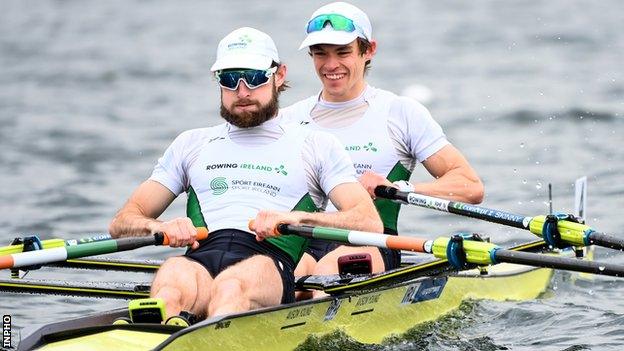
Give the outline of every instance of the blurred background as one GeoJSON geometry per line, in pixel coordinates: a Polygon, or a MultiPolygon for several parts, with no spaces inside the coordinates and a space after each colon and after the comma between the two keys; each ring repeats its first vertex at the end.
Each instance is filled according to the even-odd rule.
{"type": "MultiPolygon", "coordinates": [[[[307,51],[298,51],[310,13],[327,2],[311,1],[57,1],[2,1],[0,13],[0,237],[6,246],[16,236],[35,234],[45,237],[79,238],[106,231],[109,221],[134,188],[148,177],[158,157],[180,131],[219,124],[219,88],[208,70],[214,61],[218,41],[236,27],[251,26],[271,34],[287,67],[291,88],[280,96],[283,107],[321,90],[307,51]]],[[[573,211],[573,182],[578,177],[588,175],[588,224],[604,232],[624,235],[621,211],[624,206],[622,134],[624,125],[624,35],[621,24],[624,13],[622,1],[525,1],[352,1],[370,16],[378,49],[367,79],[371,85],[416,98],[425,104],[444,129],[450,141],[463,152],[481,176],[486,188],[485,206],[532,216],[548,212],[548,183],[552,183],[555,210],[573,211]]],[[[478,302],[459,314],[460,327],[430,329],[434,342],[424,346],[408,339],[406,346],[390,345],[392,349],[430,348],[475,349],[550,349],[616,349],[624,342],[622,282],[600,278],[557,285],[542,299],[524,303],[478,302]],[[561,323],[573,317],[575,323],[561,323]]],[[[124,305],[123,301],[8,294],[0,294],[0,312],[11,315],[17,328],[33,323],[44,322],[124,305]]],[[[532,240],[530,234],[500,226],[412,207],[401,211],[400,232],[434,237],[465,229],[485,233],[498,243],[507,245],[532,240]]],[[[160,259],[181,252],[157,247],[117,254],[121,257],[160,259]]],[[[28,277],[93,280],[91,272],[33,271],[28,277]]],[[[182,195],[162,218],[183,215],[185,199],[182,195]]],[[[600,259],[623,263],[623,255],[597,250],[600,259]]],[[[430,178],[420,165],[412,177],[416,181],[430,178]]],[[[127,276],[108,272],[97,277],[116,281],[127,276]]],[[[149,282],[150,276],[129,279],[149,282]]]]}

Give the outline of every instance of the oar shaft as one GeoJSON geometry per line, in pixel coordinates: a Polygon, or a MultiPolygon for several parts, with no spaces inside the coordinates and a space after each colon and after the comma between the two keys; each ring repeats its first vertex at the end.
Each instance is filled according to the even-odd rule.
{"type": "Polygon", "coordinates": [[[141,284],[108,282],[104,283],[90,282],[67,282],[69,281],[56,282],[41,280],[13,279],[8,280],[0,279],[0,292],[36,293],[47,294],[55,294],[73,296],[78,296],[101,297],[128,299],[145,297],[149,296],[150,286],[141,284]]]}
{"type": "MultiPolygon", "coordinates": [[[[162,233],[158,233],[150,236],[136,237],[126,237],[101,241],[86,243],[74,246],[61,247],[49,249],[32,251],[0,256],[0,269],[13,268],[50,263],[94,255],[98,255],[129,250],[152,245],[167,245],[169,241],[166,235],[162,233]]],[[[197,228],[197,240],[201,240],[207,238],[208,232],[206,228],[197,228]]]]}
{"type": "Polygon", "coordinates": [[[610,235],[598,232],[593,232],[589,234],[589,244],[596,245],[618,250],[624,250],[624,239],[610,235]]]}
{"type": "Polygon", "coordinates": [[[436,257],[446,259],[458,269],[465,266],[464,263],[471,263],[479,265],[486,265],[504,262],[540,267],[569,270],[603,275],[624,276],[624,266],[553,256],[545,254],[528,253],[502,249],[492,243],[463,239],[455,235],[452,239],[442,237],[432,240],[410,237],[389,235],[331,228],[280,224],[275,228],[278,233],[284,235],[292,234],[311,238],[336,241],[357,245],[406,250],[428,253],[433,253],[436,257]]]}
{"type": "Polygon", "coordinates": [[[516,214],[454,201],[447,200],[411,192],[404,192],[392,187],[380,186],[375,189],[376,196],[389,199],[399,200],[412,205],[479,219],[523,229],[527,229],[531,218],[516,214]]]}
{"type": "Polygon", "coordinates": [[[332,228],[305,226],[297,226],[285,224],[280,224],[277,228],[278,233],[286,235],[293,234],[316,239],[335,241],[360,246],[374,246],[383,248],[421,252],[425,252],[425,245],[428,239],[390,235],[332,228]]]}
{"type": "MultiPolygon", "coordinates": [[[[99,241],[110,240],[111,238],[110,234],[101,234],[93,236],[77,239],[69,239],[65,240],[58,238],[51,239],[41,240],[42,248],[44,249],[48,249],[66,246],[72,246],[99,241]]],[[[0,247],[0,256],[9,254],[20,253],[24,251],[24,244],[14,244],[16,245],[11,245],[0,247]]]]}
{"type": "Polygon", "coordinates": [[[26,266],[43,264],[53,262],[63,261],[69,259],[84,257],[94,255],[98,255],[134,249],[140,247],[151,245],[155,245],[157,241],[156,236],[148,237],[130,237],[82,244],[74,246],[60,247],[49,249],[31,251],[3,256],[0,257],[0,269],[11,268],[18,268],[26,266]]]}
{"type": "Polygon", "coordinates": [[[624,276],[624,266],[620,265],[560,257],[544,254],[538,254],[500,249],[495,252],[495,259],[499,262],[504,262],[564,270],[620,277],[624,276]]]}

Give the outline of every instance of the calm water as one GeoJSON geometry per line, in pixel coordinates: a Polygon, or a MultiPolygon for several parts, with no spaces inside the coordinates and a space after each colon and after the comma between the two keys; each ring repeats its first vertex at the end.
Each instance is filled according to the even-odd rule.
{"type": "MultiPolygon", "coordinates": [[[[307,1],[275,2],[216,1],[175,3],[162,1],[4,1],[0,13],[0,238],[6,244],[16,235],[38,234],[42,237],[76,238],[106,231],[109,220],[134,188],[148,176],[156,159],[179,131],[218,123],[219,92],[209,73],[219,39],[233,29],[247,24],[272,34],[288,67],[292,88],[281,96],[284,106],[316,92],[319,88],[308,54],[297,51],[308,16],[322,3],[307,1]]],[[[550,1],[481,1],[357,1],[372,18],[378,49],[369,78],[370,84],[397,92],[424,89],[433,96],[426,103],[451,140],[466,155],[486,183],[486,205],[525,214],[541,214],[547,211],[547,183],[553,183],[555,209],[572,211],[574,178],[585,175],[589,178],[588,223],[603,231],[622,236],[624,141],[624,33],[621,29],[624,7],[620,1],[550,1]]],[[[338,343],[318,347],[387,350],[439,349],[484,350],[620,350],[624,341],[624,281],[604,278],[585,280],[559,272],[551,288],[541,299],[519,303],[482,302],[466,304],[460,311],[434,324],[423,326],[384,346],[363,346],[338,337],[338,343]]],[[[121,306],[122,301],[49,296],[1,294],[0,313],[11,314],[16,328],[121,306]]],[[[413,207],[402,211],[402,233],[435,236],[463,228],[488,233],[497,243],[508,244],[531,240],[529,233],[413,207]]],[[[30,273],[28,277],[94,281],[93,272],[47,270],[30,273]]],[[[147,248],[117,256],[137,258],[162,258],[180,252],[167,249],[147,248]]],[[[150,281],[150,276],[103,273],[96,279],[150,281]]],[[[624,264],[623,254],[597,250],[597,258],[624,264]]],[[[162,217],[169,218],[182,214],[184,201],[179,201],[162,217]]],[[[429,176],[420,168],[413,179],[424,180],[429,176]]]]}

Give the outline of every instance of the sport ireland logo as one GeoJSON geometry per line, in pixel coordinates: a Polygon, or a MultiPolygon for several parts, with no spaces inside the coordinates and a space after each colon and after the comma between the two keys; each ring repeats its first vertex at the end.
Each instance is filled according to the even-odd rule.
{"type": "Polygon", "coordinates": [[[228,189],[228,186],[226,178],[222,177],[217,177],[213,179],[212,179],[210,183],[210,187],[213,191],[212,195],[221,195],[225,193],[228,189]]]}

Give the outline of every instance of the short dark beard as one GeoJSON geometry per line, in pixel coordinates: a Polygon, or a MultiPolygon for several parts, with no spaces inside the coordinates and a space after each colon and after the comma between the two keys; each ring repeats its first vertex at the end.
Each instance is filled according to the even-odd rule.
{"type": "MultiPolygon", "coordinates": [[[[273,88],[271,100],[266,105],[262,106],[259,102],[251,100],[240,100],[236,103],[253,103],[258,106],[258,110],[254,112],[244,112],[241,114],[234,114],[221,103],[220,114],[225,120],[231,124],[240,128],[249,128],[258,126],[269,120],[277,115],[279,109],[278,94],[274,86],[273,88]]],[[[245,84],[241,82],[240,84],[245,84]]]]}

